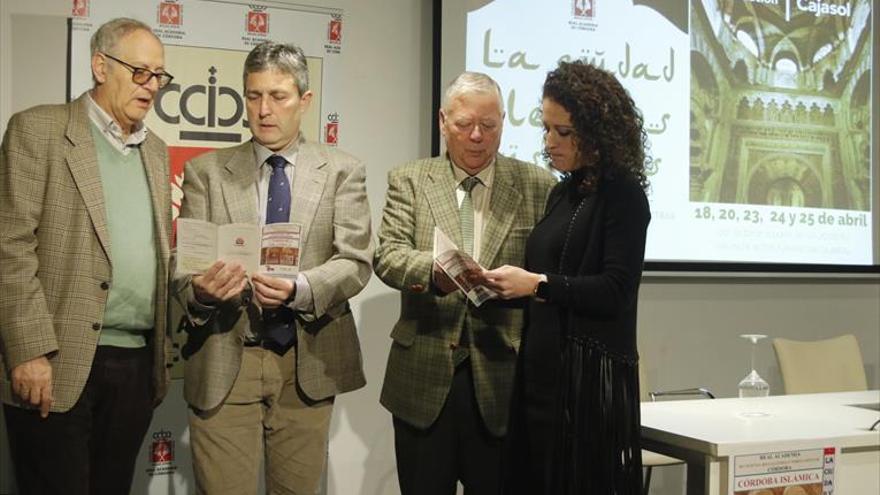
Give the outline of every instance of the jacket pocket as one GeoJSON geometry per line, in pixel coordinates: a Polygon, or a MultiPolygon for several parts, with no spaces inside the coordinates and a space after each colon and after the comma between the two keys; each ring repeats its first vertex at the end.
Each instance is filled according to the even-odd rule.
{"type": "Polygon", "coordinates": [[[395,343],[407,348],[412,346],[415,340],[416,334],[415,328],[402,322],[398,322],[394,327],[391,333],[391,337],[395,343]]]}

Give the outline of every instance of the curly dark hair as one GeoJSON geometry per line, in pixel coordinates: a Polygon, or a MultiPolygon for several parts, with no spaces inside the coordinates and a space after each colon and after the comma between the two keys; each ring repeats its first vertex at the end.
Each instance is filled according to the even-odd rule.
{"type": "MultiPolygon", "coordinates": [[[[571,116],[579,156],[582,163],[572,175],[573,179],[579,180],[579,189],[584,193],[595,192],[604,179],[619,179],[635,181],[645,190],[649,185],[644,169],[653,159],[646,154],[647,136],[643,127],[643,118],[629,94],[610,72],[582,61],[560,62],[556,69],[548,73],[543,88],[543,98],[548,98],[563,107],[571,116]],[[589,160],[593,156],[597,156],[597,160],[589,160]]],[[[550,157],[545,149],[545,159],[550,157]]]]}

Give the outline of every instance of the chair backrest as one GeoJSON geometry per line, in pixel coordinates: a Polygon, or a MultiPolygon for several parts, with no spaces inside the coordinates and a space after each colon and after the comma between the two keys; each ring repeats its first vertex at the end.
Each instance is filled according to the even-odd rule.
{"type": "Polygon", "coordinates": [[[673,398],[677,399],[690,398],[705,398],[714,399],[715,397],[713,393],[705,387],[681,389],[669,390],[657,390],[649,386],[647,369],[644,354],[641,354],[639,363],[640,401],[643,402],[654,401],[658,398],[673,398]]]}
{"type": "Polygon", "coordinates": [[[855,336],[849,334],[818,341],[799,341],[777,338],[772,341],[780,368],[786,394],[812,393],[846,391],[867,390],[867,382],[859,346],[855,336]]]}
{"type": "Polygon", "coordinates": [[[645,369],[646,365],[642,357],[638,365],[639,378],[640,386],[640,401],[645,402],[650,401],[648,394],[650,389],[648,383],[645,369]]]}

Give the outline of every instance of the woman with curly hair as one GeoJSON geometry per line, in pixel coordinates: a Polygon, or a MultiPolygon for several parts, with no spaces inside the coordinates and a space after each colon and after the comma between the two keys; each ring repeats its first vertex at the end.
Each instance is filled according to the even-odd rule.
{"type": "Polygon", "coordinates": [[[544,81],[542,105],[545,152],[551,166],[566,176],[551,192],[543,219],[536,225],[527,242],[525,269],[506,266],[484,273],[485,282],[505,299],[530,297],[527,327],[524,331],[509,436],[508,493],[549,494],[639,494],[642,477],[641,466],[638,367],[636,344],[636,311],[650,211],[646,195],[646,137],[641,116],[628,93],[611,73],[582,62],[561,63],[544,81]]]}

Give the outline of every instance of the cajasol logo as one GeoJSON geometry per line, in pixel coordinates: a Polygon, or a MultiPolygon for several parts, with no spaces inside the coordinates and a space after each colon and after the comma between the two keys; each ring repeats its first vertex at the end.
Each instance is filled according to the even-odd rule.
{"type": "Polygon", "coordinates": [[[799,10],[813,13],[816,17],[825,16],[832,16],[851,17],[851,2],[842,2],[842,3],[822,1],[796,0],[796,5],[799,10]]]}
{"type": "Polygon", "coordinates": [[[785,11],[785,18],[787,22],[791,20],[792,14],[798,11],[810,13],[817,17],[826,16],[831,16],[850,17],[852,14],[852,1],[792,0],[742,0],[747,3],[760,4],[771,6],[779,6],[784,3],[785,11]]]}

